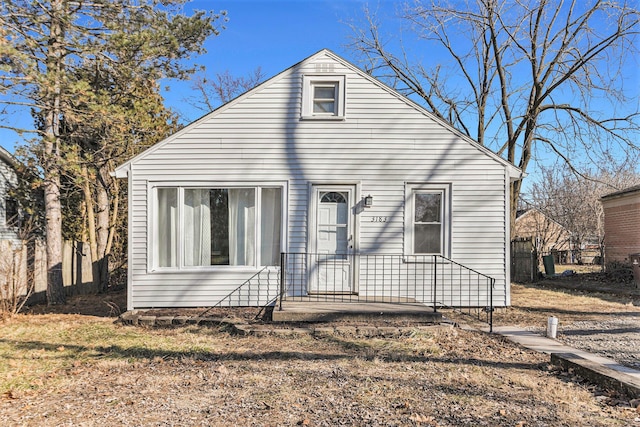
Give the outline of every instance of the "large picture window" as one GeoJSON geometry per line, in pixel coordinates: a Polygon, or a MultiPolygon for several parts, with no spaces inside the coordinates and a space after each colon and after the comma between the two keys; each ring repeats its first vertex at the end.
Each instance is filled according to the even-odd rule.
{"type": "Polygon", "coordinates": [[[262,266],[277,265],[279,260],[282,216],[282,188],[242,187],[240,188],[156,188],[157,212],[155,239],[157,267],[247,266],[262,266]]]}
{"type": "Polygon", "coordinates": [[[424,185],[408,185],[406,205],[405,252],[408,255],[436,254],[448,256],[449,227],[449,213],[448,186],[437,186],[422,184],[424,185]]]}

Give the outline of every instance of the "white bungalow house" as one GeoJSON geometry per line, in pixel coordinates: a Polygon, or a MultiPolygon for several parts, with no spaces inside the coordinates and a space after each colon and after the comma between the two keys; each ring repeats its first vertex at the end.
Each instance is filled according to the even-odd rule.
{"type": "Polygon", "coordinates": [[[115,176],[129,179],[129,242],[128,309],[144,308],[213,306],[225,300],[232,305],[262,305],[276,297],[313,296],[421,302],[442,305],[485,306],[491,297],[495,306],[509,305],[509,183],[521,177],[520,170],[408,99],[330,51],[322,50],[201,118],[115,169],[115,176]]]}

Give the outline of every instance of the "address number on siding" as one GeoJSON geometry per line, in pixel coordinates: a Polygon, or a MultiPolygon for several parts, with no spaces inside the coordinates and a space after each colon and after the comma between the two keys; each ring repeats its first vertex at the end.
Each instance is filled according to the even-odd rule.
{"type": "Polygon", "coordinates": [[[388,222],[388,217],[384,216],[373,216],[375,217],[371,217],[371,222],[377,222],[379,223],[388,222]]]}

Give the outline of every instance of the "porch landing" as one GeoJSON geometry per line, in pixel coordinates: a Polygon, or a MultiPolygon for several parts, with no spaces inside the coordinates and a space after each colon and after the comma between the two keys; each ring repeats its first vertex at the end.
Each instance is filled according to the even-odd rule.
{"type": "Polygon", "coordinates": [[[433,308],[417,303],[387,303],[365,302],[360,301],[354,302],[324,301],[311,300],[303,301],[298,300],[294,301],[282,300],[282,311],[277,301],[272,314],[272,322],[326,322],[343,320],[348,321],[401,321],[427,323],[439,323],[442,319],[442,313],[434,312],[433,308]]]}

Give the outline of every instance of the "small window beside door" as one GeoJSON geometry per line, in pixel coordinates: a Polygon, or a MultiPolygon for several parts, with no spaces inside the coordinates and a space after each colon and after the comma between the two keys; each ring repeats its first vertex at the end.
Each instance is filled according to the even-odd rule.
{"type": "Polygon", "coordinates": [[[426,192],[418,191],[413,194],[414,201],[413,206],[414,213],[413,236],[413,254],[442,254],[442,209],[443,207],[442,192],[426,192]]]}
{"type": "Polygon", "coordinates": [[[449,186],[439,186],[424,184],[420,185],[409,185],[406,190],[405,255],[438,255],[449,256],[450,213],[449,198],[449,186]]]}
{"type": "Polygon", "coordinates": [[[305,76],[303,80],[303,99],[301,117],[302,119],[331,120],[343,120],[345,113],[345,76],[332,76],[305,76]]]}

